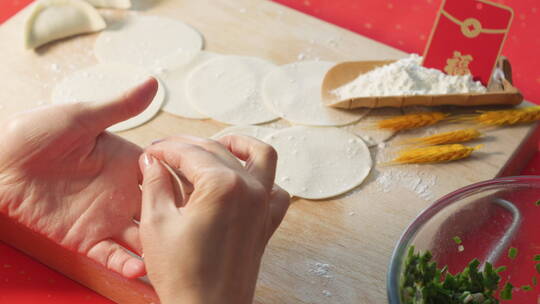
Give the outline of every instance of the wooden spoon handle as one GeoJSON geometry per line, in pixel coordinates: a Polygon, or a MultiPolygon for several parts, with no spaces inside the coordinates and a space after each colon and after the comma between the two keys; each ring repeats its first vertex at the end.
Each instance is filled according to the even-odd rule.
{"type": "Polygon", "coordinates": [[[341,101],[330,106],[340,108],[351,109],[363,107],[371,108],[392,107],[425,106],[438,106],[445,105],[468,106],[497,105],[515,105],[519,104],[523,101],[523,97],[519,91],[511,85],[509,81],[505,80],[503,82],[504,91],[490,92],[479,94],[464,94],[432,95],[403,96],[389,97],[364,97],[341,101]]]}

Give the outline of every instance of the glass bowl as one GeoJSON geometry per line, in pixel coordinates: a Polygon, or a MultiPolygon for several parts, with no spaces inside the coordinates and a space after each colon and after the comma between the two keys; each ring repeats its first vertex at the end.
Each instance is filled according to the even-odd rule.
{"type": "Polygon", "coordinates": [[[501,288],[507,280],[517,287],[529,285],[534,289],[530,291],[514,289],[513,299],[504,303],[540,303],[540,285],[533,286],[532,277],[540,278],[535,268],[534,256],[540,253],[540,207],[537,203],[540,198],[540,175],[500,178],[478,183],[460,189],[443,197],[421,212],[405,231],[398,242],[392,255],[387,276],[387,289],[389,304],[402,304],[400,297],[400,284],[404,261],[410,245],[414,245],[417,251],[431,250],[434,259],[440,267],[446,265],[451,273],[461,272],[472,259],[477,258],[483,264],[487,261],[497,267],[503,265],[507,266],[507,270],[501,273],[501,288]],[[514,259],[510,259],[507,254],[510,247],[518,248],[518,256],[514,259]],[[463,241],[460,245],[452,239],[457,236],[463,241]]]}

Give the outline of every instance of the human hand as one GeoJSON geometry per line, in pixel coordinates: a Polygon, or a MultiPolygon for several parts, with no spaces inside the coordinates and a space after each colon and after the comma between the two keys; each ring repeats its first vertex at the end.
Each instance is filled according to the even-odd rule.
{"type": "Polygon", "coordinates": [[[274,184],[277,155],[272,147],[252,138],[243,136],[227,136],[217,141],[185,136],[178,136],[155,144],[148,148],[139,161],[143,175],[143,201],[140,230],[148,275],[163,303],[188,303],[193,304],[232,303],[236,304],[251,303],[253,296],[262,256],[268,241],[281,222],[289,206],[290,198],[286,192],[274,184]],[[176,190],[174,179],[162,162],[166,163],[182,177],[182,184],[187,185],[183,194],[176,190]],[[246,161],[245,168],[236,158],[246,161]]]}
{"type": "Polygon", "coordinates": [[[152,78],[119,99],[102,103],[77,103],[45,107],[19,114],[8,121],[0,138],[3,146],[0,152],[0,212],[61,245],[84,255],[104,266],[129,278],[145,275],[144,263],[130,255],[121,245],[137,253],[141,252],[138,226],[132,221],[140,215],[141,195],[139,185],[142,179],[138,165],[138,160],[143,151],[139,147],[117,136],[103,131],[108,127],[138,114],[150,104],[157,90],[157,81],[152,78]]]}

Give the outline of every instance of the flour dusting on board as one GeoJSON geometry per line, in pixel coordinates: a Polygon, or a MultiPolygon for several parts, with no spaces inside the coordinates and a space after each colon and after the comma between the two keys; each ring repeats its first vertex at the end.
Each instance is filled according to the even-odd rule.
{"type": "Polygon", "coordinates": [[[382,96],[423,95],[486,92],[486,88],[478,81],[473,81],[471,75],[457,76],[447,75],[436,69],[421,67],[422,57],[415,54],[413,54],[408,57],[388,65],[373,70],[367,73],[361,75],[349,83],[331,91],[342,100],[357,97],[382,96]]]}
{"type": "Polygon", "coordinates": [[[390,192],[398,186],[404,187],[418,195],[421,198],[427,201],[435,199],[431,189],[435,185],[437,180],[436,176],[423,172],[409,172],[402,170],[391,168],[381,172],[376,180],[379,190],[386,193],[390,192]]]}
{"type": "Polygon", "coordinates": [[[327,278],[332,278],[332,275],[330,275],[330,270],[331,266],[330,264],[322,263],[316,262],[318,263],[315,263],[314,267],[309,270],[309,272],[316,275],[320,277],[327,278]]]}
{"type": "MultiPolygon", "coordinates": [[[[310,273],[328,282],[333,279],[333,277],[330,273],[332,266],[332,265],[325,263],[315,262],[317,263],[312,264],[310,270],[309,268],[309,273],[310,273]]],[[[332,296],[332,292],[327,289],[324,289],[320,292],[326,297],[330,297],[332,296]]],[[[325,286],[328,284],[322,284],[325,286]]],[[[314,282],[312,281],[312,283],[316,283],[314,282]]]]}
{"type": "Polygon", "coordinates": [[[328,297],[332,296],[332,293],[331,292],[327,290],[323,290],[322,293],[323,295],[328,297]]]}

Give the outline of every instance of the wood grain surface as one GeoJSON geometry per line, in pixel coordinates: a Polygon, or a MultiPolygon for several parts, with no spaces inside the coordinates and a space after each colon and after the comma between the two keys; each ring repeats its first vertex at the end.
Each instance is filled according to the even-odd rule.
{"type": "MultiPolygon", "coordinates": [[[[530,131],[530,125],[503,129],[491,130],[482,142],[485,146],[480,153],[467,160],[449,164],[415,166],[375,167],[365,183],[350,193],[332,200],[314,201],[295,199],[283,224],[271,242],[264,259],[255,299],[265,304],[278,303],[386,303],[385,276],[392,249],[404,229],[417,213],[441,196],[466,185],[494,177],[505,164],[530,131]]],[[[295,62],[299,57],[332,61],[379,60],[398,59],[407,54],[268,1],[258,0],[206,0],[188,1],[164,0],[140,8],[138,12],[122,12],[104,11],[109,22],[130,14],[148,14],[172,17],[191,24],[204,34],[207,50],[227,54],[257,56],[281,64],[295,62]]],[[[93,53],[93,44],[97,35],[89,35],[63,40],[40,49],[36,52],[24,50],[22,40],[26,10],[0,27],[0,122],[15,112],[47,104],[53,86],[71,72],[97,63],[93,53]]],[[[175,134],[184,133],[201,136],[209,136],[223,128],[223,124],[211,120],[199,121],[183,119],[162,112],[145,126],[119,134],[143,147],[156,139],[175,134]]],[[[394,147],[372,149],[376,161],[388,160],[394,147]]],[[[393,140],[425,134],[425,130],[396,136],[393,140]]],[[[443,124],[427,131],[452,129],[460,126],[443,124]]],[[[364,129],[361,125],[347,128],[359,132],[364,129]]]]}

